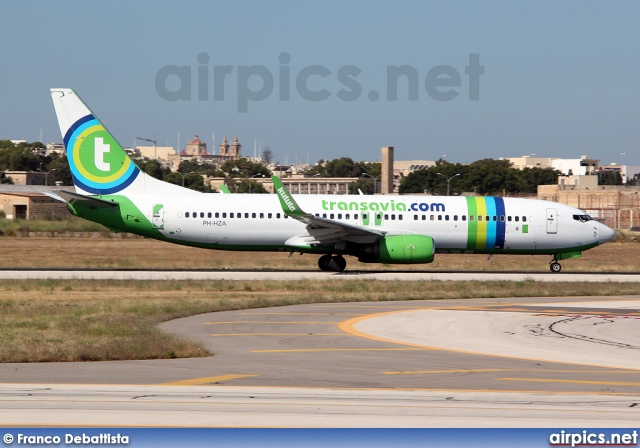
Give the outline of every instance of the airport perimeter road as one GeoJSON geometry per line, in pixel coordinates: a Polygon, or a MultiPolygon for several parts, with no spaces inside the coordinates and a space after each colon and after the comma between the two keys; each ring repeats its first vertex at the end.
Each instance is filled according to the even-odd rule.
{"type": "Polygon", "coordinates": [[[548,272],[446,272],[372,271],[347,271],[340,273],[317,271],[203,271],[173,270],[169,271],[117,270],[17,270],[0,270],[0,279],[76,279],[155,280],[285,280],[360,280],[365,279],[415,281],[423,280],[456,281],[517,281],[532,280],[540,282],[640,282],[640,273],[621,274],[617,273],[561,273],[555,274],[548,272]]]}
{"type": "Polygon", "coordinates": [[[247,426],[634,426],[640,418],[640,297],[603,298],[492,299],[316,304],[204,314],[163,323],[161,329],[200,342],[215,355],[206,358],[145,361],[21,364],[0,364],[0,421],[5,424],[247,426]]]}

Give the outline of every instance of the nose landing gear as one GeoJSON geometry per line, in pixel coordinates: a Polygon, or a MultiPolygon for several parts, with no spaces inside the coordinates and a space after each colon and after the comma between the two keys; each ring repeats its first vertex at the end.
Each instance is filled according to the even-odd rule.
{"type": "Polygon", "coordinates": [[[559,264],[555,258],[550,262],[550,268],[551,272],[555,273],[559,273],[560,272],[562,267],[561,268],[560,262],[559,264]]]}

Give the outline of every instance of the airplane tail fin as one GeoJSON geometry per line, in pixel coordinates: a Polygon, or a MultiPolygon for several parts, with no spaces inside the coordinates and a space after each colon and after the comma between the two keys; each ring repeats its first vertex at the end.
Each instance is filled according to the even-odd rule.
{"type": "Polygon", "coordinates": [[[157,180],[140,170],[121,146],[73,90],[64,88],[51,89],[51,93],[73,180],[77,193],[84,195],[98,195],[132,193],[166,193],[186,190],[178,186],[157,180]]]}

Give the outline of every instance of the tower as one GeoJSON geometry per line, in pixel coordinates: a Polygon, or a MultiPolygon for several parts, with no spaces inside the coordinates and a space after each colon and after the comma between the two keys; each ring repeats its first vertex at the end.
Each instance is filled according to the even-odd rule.
{"type": "Polygon", "coordinates": [[[394,192],[394,178],[393,173],[394,151],[394,147],[382,147],[381,177],[381,194],[389,194],[394,192]]]}
{"type": "Polygon", "coordinates": [[[241,154],[241,145],[238,140],[238,136],[235,136],[234,141],[231,147],[231,154],[230,154],[233,160],[240,158],[241,154]]]}
{"type": "Polygon", "coordinates": [[[222,143],[220,146],[220,156],[226,157],[229,156],[229,150],[230,146],[228,143],[226,135],[225,135],[222,143]]]}

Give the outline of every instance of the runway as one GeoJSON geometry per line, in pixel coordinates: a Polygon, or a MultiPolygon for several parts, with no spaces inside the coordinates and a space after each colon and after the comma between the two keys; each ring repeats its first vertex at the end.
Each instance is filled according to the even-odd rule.
{"type": "Polygon", "coordinates": [[[381,426],[572,427],[635,426],[640,416],[640,374],[638,338],[640,327],[640,301],[638,297],[602,298],[571,298],[483,299],[427,301],[317,304],[205,314],[163,323],[161,329],[203,343],[215,356],[195,359],[85,363],[0,364],[0,422],[7,424],[210,426],[304,426],[371,427],[381,426]]]}
{"type": "Polygon", "coordinates": [[[392,281],[518,281],[557,282],[640,282],[640,273],[603,273],[599,272],[579,273],[521,272],[489,272],[389,271],[346,271],[342,273],[319,271],[212,271],[190,270],[96,270],[27,270],[17,269],[15,270],[0,270],[0,280],[7,279],[33,280],[42,279],[141,280],[307,280],[369,280],[392,281]]]}

